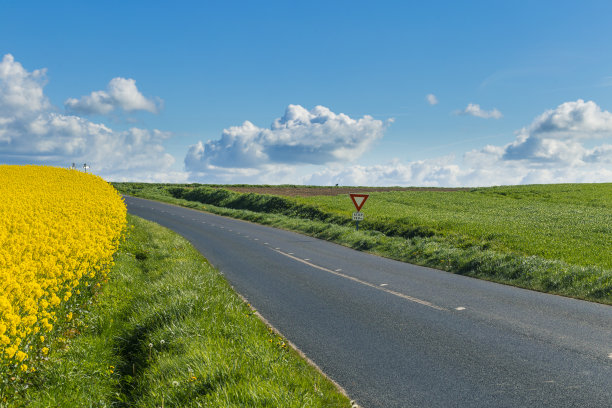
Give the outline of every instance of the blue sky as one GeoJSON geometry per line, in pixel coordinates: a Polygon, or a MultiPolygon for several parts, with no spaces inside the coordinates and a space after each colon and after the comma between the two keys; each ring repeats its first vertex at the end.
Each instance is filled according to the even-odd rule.
{"type": "Polygon", "coordinates": [[[612,182],[612,50],[610,45],[612,5],[609,1],[356,2],[103,2],[41,2],[0,0],[0,163],[59,165],[88,162],[94,172],[110,180],[230,183],[456,186],[562,182],[612,182]]]}

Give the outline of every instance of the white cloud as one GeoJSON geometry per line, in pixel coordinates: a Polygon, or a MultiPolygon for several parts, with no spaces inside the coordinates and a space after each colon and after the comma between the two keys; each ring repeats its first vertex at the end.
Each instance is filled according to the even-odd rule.
{"type": "Polygon", "coordinates": [[[262,130],[248,122],[240,126],[226,130],[220,141],[202,143],[192,146],[186,159],[195,163],[191,176],[193,180],[226,183],[297,183],[322,185],[421,186],[435,186],[446,187],[573,182],[612,182],[612,142],[593,147],[586,147],[583,143],[587,140],[598,140],[612,137],[609,112],[604,111],[593,102],[578,101],[565,103],[536,117],[531,124],[518,131],[515,141],[499,146],[489,145],[468,152],[458,157],[451,156],[428,160],[405,162],[394,160],[388,163],[366,166],[351,164],[341,160],[331,161],[324,167],[314,159],[308,167],[296,162],[279,162],[271,160],[268,153],[269,145],[262,141],[272,140],[286,143],[293,138],[265,137],[261,134],[279,128],[292,128],[294,122],[303,123],[310,112],[302,109],[277,120],[270,130],[262,130]],[[206,162],[207,158],[215,158],[216,162],[206,162]],[[210,151],[211,146],[220,149],[210,151]],[[249,163],[241,167],[240,162],[249,163]]]}
{"type": "Polygon", "coordinates": [[[556,162],[562,164],[578,164],[586,152],[582,144],[575,140],[569,140],[550,138],[544,138],[521,133],[514,142],[505,147],[503,158],[506,160],[525,160],[533,163],[548,164],[556,162]]]}
{"type": "Polygon", "coordinates": [[[267,164],[257,168],[243,168],[237,167],[233,168],[210,166],[202,171],[191,171],[189,174],[189,180],[193,182],[201,182],[217,184],[233,184],[237,183],[252,184],[301,184],[301,178],[299,174],[301,168],[298,166],[283,164],[267,164]]]}
{"type": "Polygon", "coordinates": [[[42,110],[50,107],[49,101],[43,94],[42,89],[46,82],[46,70],[44,69],[27,72],[19,62],[16,62],[11,54],[5,54],[0,63],[0,126],[4,126],[20,118],[34,114],[42,110]]]}
{"type": "Polygon", "coordinates": [[[72,162],[79,163],[87,162],[93,172],[109,179],[117,179],[128,176],[130,180],[169,181],[170,176],[176,181],[184,181],[187,174],[172,173],[170,169],[175,159],[165,151],[162,142],[169,137],[169,133],[159,131],[134,128],[123,131],[115,131],[103,124],[92,122],[78,116],[57,114],[44,95],[45,70],[29,72],[10,55],[5,55],[0,65],[0,162],[19,164],[27,163],[54,165],[68,167],[72,162]]]}
{"type": "Polygon", "coordinates": [[[104,91],[94,91],[90,95],[84,96],[80,99],[70,98],[63,103],[67,110],[82,114],[107,114],[114,110],[115,106],[109,94],[104,91]]]}
{"type": "Polygon", "coordinates": [[[582,144],[587,140],[612,139],[612,113],[603,110],[592,101],[586,102],[580,100],[573,102],[567,102],[538,116],[530,125],[518,131],[516,140],[503,146],[488,145],[482,148],[466,152],[459,161],[452,157],[404,163],[396,161],[382,165],[368,166],[350,166],[319,171],[304,179],[305,183],[329,185],[337,184],[348,185],[364,185],[463,186],[481,186],[510,184],[608,182],[612,182],[612,144],[606,143],[589,149],[582,144]]]}
{"type": "Polygon", "coordinates": [[[444,157],[437,159],[402,163],[396,160],[391,163],[371,166],[352,165],[341,168],[329,168],[314,173],[304,179],[304,184],[327,185],[357,185],[380,186],[403,186],[407,185],[432,186],[456,186],[460,185],[459,177],[462,171],[453,161],[453,157],[444,157]]]}
{"type": "Polygon", "coordinates": [[[603,163],[612,164],[612,145],[608,144],[604,144],[593,149],[587,150],[583,158],[584,162],[589,163],[603,163]]]}
{"type": "MultiPolygon", "coordinates": [[[[197,143],[189,148],[184,162],[188,173],[173,170],[174,158],[165,151],[164,143],[171,135],[163,131],[137,128],[115,130],[102,123],[95,123],[77,115],[60,114],[43,93],[47,78],[44,69],[29,72],[8,53],[0,61],[0,162],[17,164],[30,163],[65,166],[87,162],[93,172],[108,179],[119,180],[174,182],[201,181],[221,183],[286,183],[362,185],[471,186],[510,184],[573,182],[612,182],[612,113],[601,108],[594,102],[581,100],[566,102],[535,117],[532,123],[517,131],[515,139],[504,145],[490,145],[467,152],[462,156],[407,162],[396,161],[370,166],[355,165],[350,162],[364,154],[383,134],[390,121],[384,123],[369,116],[354,119],[321,106],[308,110],[298,105],[289,105],[283,117],[275,120],[269,128],[260,128],[249,122],[225,129],[218,140],[197,143]]],[[[133,80],[115,78],[105,91],[95,91],[73,103],[82,111],[103,113],[118,109],[129,111],[141,109],[152,111],[160,106],[140,94],[133,80]]],[[[494,111],[482,111],[479,106],[471,104],[464,110],[495,118],[494,111]]]]}
{"type": "Polygon", "coordinates": [[[546,135],[558,139],[564,138],[585,139],[593,139],[612,136],[612,113],[603,110],[593,101],[584,101],[580,99],[573,102],[566,102],[560,105],[555,109],[547,111],[534,120],[527,130],[530,135],[541,137],[546,135]]]}
{"type": "Polygon", "coordinates": [[[490,160],[492,165],[488,165],[484,162],[477,162],[469,164],[464,156],[464,160],[457,162],[451,158],[410,162],[404,163],[398,162],[369,166],[352,165],[340,168],[321,170],[304,177],[300,180],[303,184],[330,185],[407,186],[456,187],[469,187],[499,185],[536,184],[553,183],[585,183],[608,182],[612,181],[612,168],[601,163],[572,167],[545,167],[531,166],[526,163],[490,160]]]}
{"type": "Polygon", "coordinates": [[[588,149],[583,143],[588,140],[598,140],[604,138],[612,138],[612,113],[603,110],[593,101],[578,100],[564,103],[555,108],[547,111],[540,115],[528,126],[518,131],[516,140],[504,146],[492,146],[466,153],[464,161],[473,167],[496,169],[498,179],[502,179],[507,172],[518,178],[516,184],[562,182],[612,182],[612,145],[604,144],[588,149]]]}
{"type": "Polygon", "coordinates": [[[520,130],[516,140],[505,147],[503,158],[507,160],[521,160],[533,163],[561,163],[565,165],[579,165],[587,161],[592,163],[594,159],[608,156],[603,147],[590,151],[584,147],[583,142],[590,139],[595,140],[607,137],[612,137],[612,114],[607,111],[602,111],[600,107],[592,101],[585,102],[580,99],[576,101],[563,103],[556,108],[545,112],[536,118],[531,125],[520,130]]]}
{"type": "Polygon", "coordinates": [[[223,131],[220,139],[206,142],[200,142],[190,147],[185,159],[186,170],[194,173],[209,174],[231,173],[239,169],[243,171],[257,172],[271,165],[295,165],[312,164],[317,165],[350,161],[359,157],[376,141],[382,137],[385,127],[384,123],[367,115],[359,119],[354,119],[342,113],[338,114],[323,106],[317,106],[309,111],[299,105],[289,105],[283,117],[275,120],[269,129],[259,128],[247,120],[240,126],[231,127],[223,131]]]}
{"type": "Polygon", "coordinates": [[[161,104],[161,100],[154,101],[143,96],[137,88],[135,80],[118,77],[112,79],[109,83],[106,91],[95,91],[88,95],[84,96],[79,99],[71,98],[67,99],[64,104],[69,111],[80,114],[107,114],[116,109],[121,109],[130,112],[140,110],[157,113],[161,104]]]}
{"type": "Polygon", "coordinates": [[[499,110],[495,109],[488,111],[482,110],[479,104],[475,104],[469,103],[467,107],[463,110],[458,112],[458,114],[465,115],[469,115],[482,118],[489,119],[487,118],[500,119],[503,115],[499,110]]]}
{"type": "Polygon", "coordinates": [[[439,101],[438,101],[437,97],[433,94],[428,94],[426,97],[427,102],[432,106],[438,104],[439,101]]]}

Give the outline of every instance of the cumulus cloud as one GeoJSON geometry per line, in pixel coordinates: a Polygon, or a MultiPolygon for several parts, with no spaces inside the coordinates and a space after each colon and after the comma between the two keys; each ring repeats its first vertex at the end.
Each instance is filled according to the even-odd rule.
{"type": "Polygon", "coordinates": [[[427,102],[432,106],[438,104],[439,101],[438,101],[437,97],[433,94],[428,94],[426,97],[427,102]]]}
{"type": "Polygon", "coordinates": [[[46,70],[42,69],[31,72],[27,72],[20,63],[16,62],[11,54],[5,54],[0,63],[0,124],[5,125],[18,119],[32,114],[50,107],[50,103],[44,95],[42,89],[46,82],[46,70]]]}
{"type": "Polygon", "coordinates": [[[583,157],[584,162],[589,163],[601,163],[612,164],[612,145],[608,144],[605,144],[587,151],[583,157]]]}
{"type": "Polygon", "coordinates": [[[580,100],[565,102],[554,109],[548,110],[534,119],[531,124],[519,130],[514,141],[503,146],[490,146],[466,153],[464,162],[474,169],[493,169],[498,181],[504,178],[503,174],[512,174],[516,180],[515,184],[566,182],[599,182],[612,181],[612,145],[606,143],[590,148],[585,146],[584,142],[599,140],[605,138],[612,138],[612,113],[601,109],[594,101],[586,101],[580,100]]]}
{"type": "Polygon", "coordinates": [[[468,115],[488,119],[488,118],[499,119],[503,116],[499,110],[495,109],[488,111],[482,110],[479,104],[475,104],[469,103],[467,107],[463,110],[458,112],[458,114],[463,115],[468,115]]]}
{"type": "Polygon", "coordinates": [[[369,166],[353,165],[340,168],[328,168],[314,173],[304,179],[305,184],[326,185],[346,185],[393,186],[417,185],[422,186],[457,186],[462,182],[457,178],[462,174],[459,166],[453,163],[453,156],[431,160],[427,160],[404,163],[396,160],[386,164],[369,166]]]}
{"type": "MultiPolygon", "coordinates": [[[[535,117],[532,122],[516,132],[514,139],[503,145],[490,145],[455,156],[408,162],[396,160],[382,164],[363,166],[352,163],[382,137],[388,124],[368,116],[353,118],[321,106],[308,110],[298,105],[289,105],[284,115],[274,121],[269,128],[260,128],[249,122],[223,130],[219,139],[191,145],[185,157],[185,167],[189,173],[171,170],[175,159],[164,149],[164,142],[172,135],[158,130],[136,128],[115,130],[102,123],[96,123],[75,114],[61,114],[49,101],[43,91],[47,78],[45,69],[28,71],[8,53],[0,61],[0,163],[29,163],[67,166],[71,163],[89,163],[92,171],[108,179],[172,182],[203,181],[221,183],[285,183],[362,185],[473,186],[509,184],[573,182],[612,182],[612,114],[592,101],[579,100],[566,102],[535,117]]],[[[159,109],[159,105],[141,95],[133,80],[115,78],[105,91],[97,91],[74,102],[75,111],[106,114],[118,108],[126,111],[159,109]]],[[[494,111],[482,111],[479,106],[471,104],[465,109],[491,118],[494,111]]]]}
{"type": "MultiPolygon", "coordinates": [[[[350,163],[341,155],[334,156],[335,144],[322,146],[315,136],[310,143],[325,151],[330,160],[309,160],[295,161],[278,159],[272,153],[277,144],[290,147],[297,144],[303,152],[307,133],[301,126],[318,122],[311,118],[320,116],[299,107],[290,107],[284,117],[276,120],[270,129],[261,129],[249,122],[225,130],[220,140],[206,143],[201,142],[191,147],[185,161],[193,180],[226,183],[295,183],[325,185],[361,185],[384,186],[392,185],[415,186],[480,186],[513,184],[576,182],[612,182],[612,135],[611,114],[593,103],[579,100],[565,103],[536,117],[532,123],[517,131],[515,140],[503,145],[489,145],[467,152],[462,155],[407,162],[395,160],[382,164],[364,166],[350,163]],[[286,131],[300,126],[301,132],[274,134],[279,128],[286,131]],[[610,140],[593,147],[584,143],[606,139],[610,140]]],[[[356,139],[369,144],[378,137],[364,137],[356,139]]],[[[384,125],[380,122],[376,127],[380,133],[384,130],[384,125]]],[[[342,136],[337,142],[342,144],[342,136]]]]}
{"type": "Polygon", "coordinates": [[[72,98],[67,99],[64,104],[67,110],[79,114],[107,114],[116,109],[120,109],[129,112],[140,110],[156,113],[158,112],[162,101],[158,99],[156,101],[147,98],[137,89],[135,80],[118,77],[111,79],[108,85],[106,91],[95,91],[78,99],[72,98]]]}
{"type": "MultiPolygon", "coordinates": [[[[133,128],[123,131],[116,131],[103,124],[91,122],[79,116],[58,114],[44,95],[43,88],[46,82],[44,69],[29,72],[10,55],[5,55],[0,64],[0,162],[19,164],[25,163],[55,165],[67,167],[72,162],[87,162],[95,173],[111,179],[117,179],[127,175],[133,180],[152,180],[169,181],[170,167],[175,159],[165,151],[162,142],[171,135],[162,131],[133,128]]],[[[184,181],[187,175],[171,174],[175,181],[184,181]]]]}
{"type": "Polygon", "coordinates": [[[330,168],[318,171],[303,178],[304,184],[333,185],[405,186],[450,187],[467,187],[509,184],[520,184],[530,171],[520,164],[508,162],[500,164],[499,157],[499,148],[494,146],[485,147],[485,152],[477,151],[466,153],[461,159],[451,155],[433,159],[408,162],[402,162],[397,159],[387,163],[368,166],[353,165],[340,168],[330,168]]]}
{"type": "Polygon", "coordinates": [[[612,113],[603,110],[594,102],[580,99],[576,101],[563,103],[556,108],[549,110],[537,117],[531,125],[527,128],[527,132],[531,135],[539,137],[545,137],[546,135],[558,139],[564,138],[583,139],[593,139],[612,136],[612,113]]]}
{"type": "Polygon", "coordinates": [[[547,164],[553,163],[578,164],[586,151],[582,144],[575,140],[570,140],[551,138],[543,138],[527,134],[521,133],[514,142],[506,146],[504,152],[503,159],[508,160],[524,160],[532,163],[547,164]]]}
{"type": "Polygon", "coordinates": [[[452,186],[485,186],[492,185],[581,182],[612,182],[612,144],[606,143],[590,148],[585,146],[583,142],[612,138],[612,114],[591,101],[578,100],[564,103],[536,117],[531,124],[518,131],[515,141],[502,146],[489,145],[467,152],[460,159],[451,156],[432,160],[406,162],[396,161],[381,165],[369,166],[351,166],[321,170],[303,179],[306,184],[379,185],[452,186]]]}
{"type": "Polygon", "coordinates": [[[373,143],[382,137],[386,124],[367,115],[358,119],[354,119],[342,113],[338,114],[323,106],[317,106],[310,111],[299,105],[289,105],[283,117],[276,119],[269,128],[260,128],[248,121],[239,126],[231,127],[223,131],[220,139],[206,142],[200,142],[190,147],[185,158],[186,169],[194,173],[207,173],[234,172],[238,169],[245,171],[258,172],[272,165],[292,165],[307,164],[318,165],[351,161],[362,155],[373,143]]]}
{"type": "MultiPolygon", "coordinates": [[[[450,157],[440,159],[409,162],[397,162],[368,166],[353,165],[340,168],[329,168],[317,171],[301,178],[302,184],[330,185],[411,186],[452,187],[469,187],[502,185],[564,183],[587,183],[608,182],[612,181],[612,169],[601,162],[575,167],[554,166],[549,167],[531,166],[523,162],[496,161],[489,158],[490,166],[483,162],[468,162],[466,157],[461,160],[450,157]]],[[[475,152],[469,152],[464,155],[469,156],[475,152]]],[[[606,156],[609,161],[611,156],[606,156]]]]}
{"type": "Polygon", "coordinates": [[[593,162],[593,158],[608,156],[603,146],[590,151],[583,145],[583,141],[612,137],[612,113],[603,110],[593,101],[586,101],[580,100],[563,103],[556,108],[547,111],[540,115],[527,127],[520,130],[516,140],[505,147],[503,159],[529,161],[533,163],[558,163],[574,165],[578,165],[588,161],[593,162]]]}

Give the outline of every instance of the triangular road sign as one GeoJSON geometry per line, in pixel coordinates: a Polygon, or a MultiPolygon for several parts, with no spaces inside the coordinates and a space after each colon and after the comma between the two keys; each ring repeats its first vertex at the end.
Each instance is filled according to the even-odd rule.
{"type": "Polygon", "coordinates": [[[360,211],[363,206],[365,202],[369,196],[368,194],[360,194],[350,193],[349,195],[353,202],[357,211],[360,211]]]}

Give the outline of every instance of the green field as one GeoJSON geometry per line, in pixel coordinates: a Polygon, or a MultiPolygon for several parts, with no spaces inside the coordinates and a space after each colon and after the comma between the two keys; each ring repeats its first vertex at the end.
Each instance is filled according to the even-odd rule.
{"type": "Polygon", "coordinates": [[[129,215],[129,237],[115,256],[116,264],[109,275],[110,280],[85,314],[74,317],[75,327],[53,345],[43,369],[20,380],[2,379],[11,383],[12,392],[0,398],[0,407],[256,407],[351,407],[350,401],[334,385],[290,348],[284,338],[266,326],[249,306],[237,295],[219,272],[215,269],[183,238],[158,225],[129,215]]]}
{"type": "MultiPolygon", "coordinates": [[[[565,184],[553,185],[482,188],[469,191],[416,191],[371,193],[362,211],[367,217],[362,227],[384,231],[391,235],[431,235],[443,237],[458,246],[477,245],[503,252],[513,252],[525,255],[534,255],[553,260],[561,260],[570,264],[586,266],[597,266],[612,270],[612,184],[565,184]]],[[[355,209],[350,199],[345,196],[311,196],[291,199],[297,202],[316,206],[324,211],[339,214],[351,214],[355,209]]]]}
{"type": "MultiPolygon", "coordinates": [[[[123,193],[153,199],[300,232],[394,259],[535,290],[612,304],[612,184],[572,184],[520,186],[465,189],[457,191],[425,190],[390,192],[372,192],[362,211],[366,216],[357,233],[351,218],[353,204],[346,194],[333,196],[311,195],[300,197],[288,197],[250,193],[239,193],[215,186],[117,183],[116,188],[123,193]]],[[[368,191],[360,187],[357,191],[368,191]]]]}

